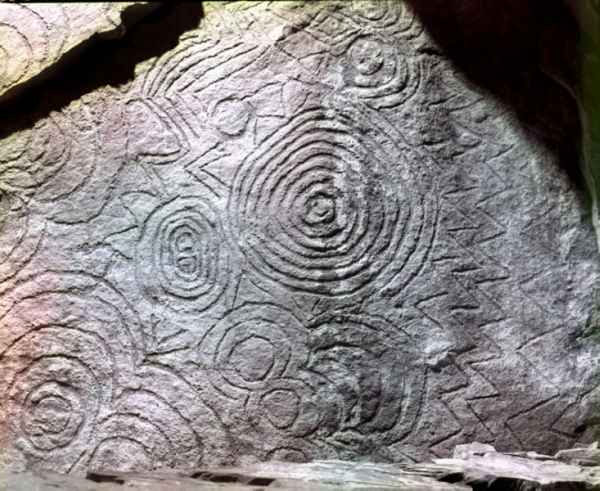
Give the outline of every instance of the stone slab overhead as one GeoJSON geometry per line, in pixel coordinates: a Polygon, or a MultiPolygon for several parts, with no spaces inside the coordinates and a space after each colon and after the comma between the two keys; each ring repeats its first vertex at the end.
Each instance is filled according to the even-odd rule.
{"type": "MultiPolygon", "coordinates": [[[[456,444],[477,440],[504,450],[525,449],[549,454],[592,439],[599,426],[593,414],[599,403],[598,285],[600,261],[581,191],[567,173],[565,159],[576,165],[575,138],[560,126],[577,119],[576,107],[555,81],[544,77],[538,86],[525,79],[538,64],[519,65],[510,102],[467,76],[426,18],[401,1],[205,2],[201,25],[182,35],[175,47],[137,65],[133,79],[118,87],[105,86],[100,72],[98,87],[0,140],[0,462],[8,468],[80,473],[245,464],[266,460],[301,461],[329,459],[411,462],[449,456],[456,444]],[[562,111],[560,119],[544,119],[545,110],[562,111]]],[[[3,73],[18,75],[18,67],[43,65],[34,58],[11,57],[3,73]]],[[[503,82],[511,74],[508,63],[485,80],[503,82]]],[[[10,43],[38,46],[35,29],[27,43],[16,33],[10,43]]],[[[37,27],[40,7],[14,6],[30,15],[37,27]]],[[[53,58],[63,44],[48,44],[47,55],[53,58]]],[[[55,11],[70,19],[70,3],[55,11]]]]}
{"type": "Polygon", "coordinates": [[[0,100],[58,63],[74,49],[80,47],[94,36],[115,37],[122,35],[125,30],[121,17],[125,11],[135,9],[141,12],[156,8],[157,2],[124,2],[38,3],[32,2],[23,4],[9,3],[0,3],[0,100]]]}

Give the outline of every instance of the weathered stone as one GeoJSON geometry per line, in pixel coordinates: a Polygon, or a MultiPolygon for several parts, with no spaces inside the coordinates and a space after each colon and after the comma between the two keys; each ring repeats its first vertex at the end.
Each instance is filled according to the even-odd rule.
{"type": "Polygon", "coordinates": [[[495,448],[492,445],[475,442],[474,443],[458,445],[455,448],[453,454],[453,458],[463,459],[467,459],[472,456],[476,455],[479,456],[483,456],[488,453],[492,452],[496,452],[495,448]]]}
{"type": "MultiPolygon", "coordinates": [[[[487,451],[482,456],[475,450],[464,458],[438,459],[434,462],[415,465],[356,463],[340,461],[321,461],[305,464],[274,462],[226,468],[203,468],[186,475],[171,473],[151,473],[145,474],[123,473],[88,474],[86,478],[44,473],[0,474],[0,491],[4,489],[14,491],[35,489],[90,490],[144,489],[149,491],[170,490],[198,490],[209,489],[240,490],[280,489],[322,491],[351,490],[446,491],[492,490],[513,491],[521,490],[542,491],[580,491],[596,489],[600,486],[600,467],[582,467],[553,460],[541,460],[487,451]]],[[[462,450],[456,449],[455,454],[462,450]]]]}
{"type": "Polygon", "coordinates": [[[483,456],[473,455],[466,459],[436,459],[431,467],[433,471],[441,474],[445,472],[451,475],[462,475],[462,482],[469,484],[475,489],[487,489],[494,484],[496,489],[511,490],[527,489],[532,490],[578,490],[597,489],[600,484],[600,467],[582,467],[557,461],[531,459],[496,453],[487,453],[483,456]]]}
{"type": "Polygon", "coordinates": [[[562,165],[575,154],[570,126],[576,110],[560,92],[549,104],[538,105],[535,96],[547,86],[523,85],[519,103],[499,99],[464,76],[418,6],[397,1],[207,3],[203,22],[166,53],[139,65],[134,79],[121,87],[101,87],[0,140],[0,395],[0,462],[10,469],[45,469],[62,472],[143,471],[274,460],[298,461],[332,459],[408,462],[449,455],[456,444],[476,440],[503,450],[525,448],[547,453],[593,439],[596,426],[592,417],[599,397],[594,303],[600,270],[593,232],[578,190],[562,165]],[[564,111],[551,126],[522,125],[521,115],[543,110],[564,111]]]}
{"type": "Polygon", "coordinates": [[[592,445],[585,447],[562,450],[556,453],[555,459],[577,465],[581,465],[596,466],[600,465],[600,449],[598,449],[598,443],[594,442],[592,445]]]}
{"type": "Polygon", "coordinates": [[[106,491],[126,489],[153,491],[192,491],[197,490],[258,491],[266,489],[321,491],[360,490],[379,491],[392,489],[402,491],[469,491],[471,488],[462,484],[448,484],[418,473],[388,465],[364,464],[353,464],[345,462],[331,461],[310,464],[273,463],[236,468],[205,470],[192,477],[156,474],[138,475],[131,474],[105,475],[93,475],[90,479],[46,473],[36,475],[28,473],[18,474],[0,474],[0,491],[58,490],[63,491],[106,491]]]}
{"type": "Polygon", "coordinates": [[[300,464],[277,462],[263,463],[240,467],[208,469],[200,470],[193,475],[197,480],[211,482],[225,482],[255,484],[261,482],[264,487],[292,489],[391,489],[421,491],[466,491],[470,488],[462,484],[450,484],[431,477],[424,472],[389,464],[357,463],[338,461],[321,461],[312,463],[300,464]]]}
{"type": "Polygon", "coordinates": [[[112,37],[122,35],[125,28],[121,18],[126,10],[149,11],[157,6],[157,2],[118,2],[78,3],[66,5],[57,3],[36,4],[32,2],[25,5],[4,3],[0,4],[0,101],[9,94],[15,93],[20,87],[51,68],[75,49],[88,42],[93,36],[112,37]]]}

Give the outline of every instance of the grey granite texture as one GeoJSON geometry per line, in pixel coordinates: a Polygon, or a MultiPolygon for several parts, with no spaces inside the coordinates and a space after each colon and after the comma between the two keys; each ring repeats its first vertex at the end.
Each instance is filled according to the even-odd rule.
{"type": "MultiPolygon", "coordinates": [[[[203,465],[251,463],[255,461],[333,459],[409,462],[447,456],[456,444],[477,439],[501,450],[525,448],[547,453],[592,439],[597,431],[599,314],[595,307],[600,262],[580,191],[562,164],[572,157],[575,140],[559,131],[576,114],[560,96],[532,111],[534,120],[553,110],[567,115],[545,123],[543,139],[517,106],[474,82],[429,24],[428,13],[393,0],[372,2],[205,2],[203,21],[163,54],[139,63],[129,83],[96,87],[35,121],[5,134],[0,147],[0,465],[13,470],[31,469],[78,473],[103,470],[143,472],[163,468],[191,469],[203,465]]],[[[517,94],[523,103],[534,102],[542,86],[517,94]]],[[[93,57],[89,64],[101,80],[106,69],[93,57]]]]}

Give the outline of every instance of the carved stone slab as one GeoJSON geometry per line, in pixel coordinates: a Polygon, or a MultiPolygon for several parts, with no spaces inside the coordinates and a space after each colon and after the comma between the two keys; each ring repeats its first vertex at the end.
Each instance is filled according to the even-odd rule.
{"type": "MultiPolygon", "coordinates": [[[[109,491],[120,490],[125,487],[129,490],[160,491],[174,490],[179,491],[260,491],[266,489],[305,491],[331,491],[352,490],[387,491],[391,490],[404,491],[470,491],[472,487],[461,484],[450,484],[430,477],[426,474],[397,468],[397,466],[365,463],[361,464],[336,461],[326,461],[312,464],[281,463],[277,462],[244,467],[207,469],[191,476],[181,476],[165,473],[102,475],[91,475],[86,478],[49,473],[33,474],[28,472],[18,474],[0,473],[0,491],[58,490],[63,491],[109,491]]],[[[447,471],[443,467],[439,470],[442,475],[447,471]]]]}
{"type": "Polygon", "coordinates": [[[584,204],[559,165],[558,154],[525,131],[510,109],[462,76],[407,4],[395,1],[207,3],[201,26],[182,37],[176,48],[139,66],[134,80],[127,87],[99,89],[0,142],[0,395],[0,449],[6,466],[68,472],[149,470],[265,460],[362,459],[403,463],[448,455],[456,444],[474,440],[506,448],[552,452],[593,436],[591,415],[598,400],[597,345],[590,333],[599,267],[592,229],[586,221],[584,204]]]}
{"type": "MultiPolygon", "coordinates": [[[[41,490],[93,490],[142,489],[149,491],[170,490],[252,490],[277,489],[326,491],[351,490],[463,491],[489,489],[581,490],[596,489],[600,483],[597,466],[590,467],[566,464],[548,456],[542,456],[533,452],[523,452],[523,455],[497,453],[491,445],[461,445],[463,456],[450,459],[436,459],[434,463],[411,465],[359,463],[340,461],[320,461],[309,463],[293,463],[273,462],[234,467],[203,468],[187,474],[169,472],[156,472],[144,474],[128,473],[116,473],[89,474],[84,477],[65,476],[46,472],[35,474],[29,472],[16,474],[10,473],[0,473],[0,490],[15,491],[32,489],[41,490]]],[[[581,452],[594,449],[571,449],[581,452]]]]}
{"type": "Polygon", "coordinates": [[[0,4],[0,99],[10,92],[29,81],[58,62],[73,49],[88,41],[93,35],[112,36],[121,33],[124,29],[121,18],[123,12],[133,7],[147,9],[154,8],[150,2],[100,2],[94,3],[65,5],[58,3],[0,4]]]}

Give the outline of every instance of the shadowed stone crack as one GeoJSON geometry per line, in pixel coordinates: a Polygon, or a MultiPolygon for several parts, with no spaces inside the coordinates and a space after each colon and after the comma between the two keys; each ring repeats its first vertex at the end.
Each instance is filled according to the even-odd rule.
{"type": "Polygon", "coordinates": [[[47,78],[61,66],[67,65],[98,39],[108,39],[121,37],[130,25],[158,7],[158,2],[101,2],[66,6],[56,3],[37,4],[32,2],[27,4],[11,4],[3,3],[0,8],[0,102],[27,91],[28,87],[47,78]]]}

